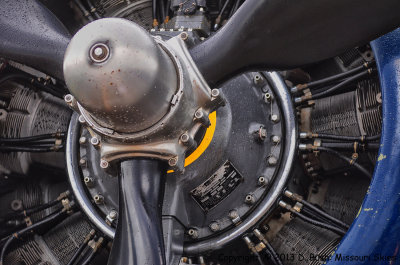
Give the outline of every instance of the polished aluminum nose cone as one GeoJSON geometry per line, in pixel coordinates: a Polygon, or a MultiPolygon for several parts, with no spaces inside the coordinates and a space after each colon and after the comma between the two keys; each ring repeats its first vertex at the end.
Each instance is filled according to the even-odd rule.
{"type": "Polygon", "coordinates": [[[168,112],[172,98],[178,87],[178,79],[176,69],[173,60],[147,32],[135,23],[123,19],[113,18],[107,18],[95,21],[82,28],[72,39],[67,49],[64,60],[64,75],[66,83],[71,93],[85,110],[91,115],[93,119],[103,127],[111,129],[121,133],[133,133],[147,129],[162,119],[168,112]]]}

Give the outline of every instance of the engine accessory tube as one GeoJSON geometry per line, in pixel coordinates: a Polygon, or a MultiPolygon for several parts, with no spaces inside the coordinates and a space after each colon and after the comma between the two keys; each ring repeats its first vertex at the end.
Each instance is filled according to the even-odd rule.
{"type": "Polygon", "coordinates": [[[266,250],[268,250],[267,253],[269,252],[271,255],[275,264],[279,265],[283,265],[283,264],[281,260],[276,252],[266,238],[261,232],[260,230],[256,229],[254,229],[253,232],[256,237],[266,245],[266,250]]]}
{"type": "Polygon", "coordinates": [[[299,147],[300,150],[305,150],[322,151],[335,155],[339,158],[347,162],[355,167],[360,171],[367,177],[371,179],[372,177],[371,173],[366,169],[358,163],[353,159],[351,159],[336,151],[330,148],[325,147],[321,147],[304,144],[300,144],[299,147]]]}
{"type": "Polygon", "coordinates": [[[5,243],[1,251],[0,258],[0,265],[4,265],[4,260],[7,248],[12,243],[14,239],[18,238],[26,234],[27,233],[34,231],[34,229],[41,227],[49,223],[58,219],[62,216],[66,214],[66,211],[64,207],[56,212],[44,218],[36,223],[17,232],[10,236],[6,242],[5,243]]]}
{"type": "Polygon", "coordinates": [[[366,142],[375,141],[379,140],[381,136],[380,134],[372,136],[352,136],[338,135],[322,133],[314,133],[300,132],[300,135],[299,133],[301,139],[312,138],[330,139],[332,140],[351,141],[355,141],[366,142]]]}
{"type": "Polygon", "coordinates": [[[368,69],[366,70],[361,72],[357,74],[346,79],[338,84],[331,87],[318,93],[314,94],[309,93],[303,96],[294,98],[295,102],[296,103],[301,103],[308,100],[313,100],[317,99],[322,98],[331,94],[341,88],[363,77],[368,74],[370,74],[374,71],[372,69],[368,69]]]}
{"type": "Polygon", "coordinates": [[[299,202],[316,212],[318,214],[335,223],[347,229],[349,228],[349,225],[348,225],[340,220],[337,219],[321,210],[316,207],[307,201],[305,201],[300,195],[290,192],[292,191],[286,190],[284,193],[285,196],[289,198],[299,202]]]}
{"type": "Polygon", "coordinates": [[[75,261],[76,261],[78,257],[82,252],[86,246],[89,241],[93,238],[95,234],[95,230],[93,229],[92,229],[89,234],[86,235],[83,242],[70,260],[67,265],[73,265],[75,261]]]}
{"type": "Polygon", "coordinates": [[[203,42],[192,48],[191,53],[194,60],[207,81],[213,84],[223,81],[237,73],[253,69],[289,69],[330,58],[346,50],[367,42],[386,32],[393,30],[400,24],[400,18],[396,12],[400,7],[400,2],[396,0],[377,1],[373,0],[355,0],[350,2],[346,0],[334,1],[318,0],[283,1],[279,0],[246,0],[238,10],[221,30],[203,42]],[[316,25],[315,21],[320,21],[316,25]]]}
{"type": "Polygon", "coordinates": [[[348,71],[335,75],[322,79],[304,84],[296,85],[295,87],[291,88],[291,93],[296,93],[303,90],[307,88],[311,88],[316,86],[328,83],[342,79],[359,72],[363,69],[365,68],[367,69],[370,64],[372,63],[368,62],[362,65],[348,71]]]}
{"type": "Polygon", "coordinates": [[[157,160],[143,159],[134,159],[121,162],[121,170],[119,180],[120,187],[119,200],[119,217],[115,236],[108,264],[113,265],[136,264],[166,265],[163,237],[161,223],[161,203],[163,195],[165,177],[163,176],[165,169],[163,163],[157,160]]]}
{"type": "Polygon", "coordinates": [[[335,226],[330,225],[325,223],[320,222],[307,217],[294,209],[288,204],[283,201],[279,201],[279,206],[285,209],[286,209],[304,221],[314,225],[320,227],[330,230],[342,236],[345,235],[346,231],[335,226]]]}

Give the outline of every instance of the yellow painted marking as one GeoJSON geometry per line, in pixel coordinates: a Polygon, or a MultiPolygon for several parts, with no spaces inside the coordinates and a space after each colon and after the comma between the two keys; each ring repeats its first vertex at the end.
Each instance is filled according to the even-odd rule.
{"type": "Polygon", "coordinates": [[[372,208],[365,208],[364,211],[369,212],[367,211],[372,211],[374,209],[372,208]]]}
{"type": "MultiPolygon", "coordinates": [[[[210,144],[213,138],[215,132],[216,126],[216,113],[215,111],[209,114],[209,116],[210,125],[207,129],[203,138],[203,139],[200,144],[193,153],[188,156],[185,160],[185,164],[184,165],[185,167],[191,164],[195,161],[203,154],[210,144]]],[[[171,170],[170,170],[166,173],[171,173],[175,171],[171,170]]]]}
{"type": "Polygon", "coordinates": [[[361,212],[362,207],[361,206],[356,216],[356,219],[358,217],[361,212]]]}
{"type": "Polygon", "coordinates": [[[386,158],[386,155],[380,154],[378,158],[378,161],[381,161],[386,158]]]}

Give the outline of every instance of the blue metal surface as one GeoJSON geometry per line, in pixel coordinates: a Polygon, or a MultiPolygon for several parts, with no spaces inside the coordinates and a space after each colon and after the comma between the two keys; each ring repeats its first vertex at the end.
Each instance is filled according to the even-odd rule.
{"type": "Polygon", "coordinates": [[[378,161],[375,170],[374,176],[359,214],[328,264],[400,264],[400,28],[372,42],[373,49],[376,57],[382,89],[383,105],[383,126],[381,144],[378,161]]]}

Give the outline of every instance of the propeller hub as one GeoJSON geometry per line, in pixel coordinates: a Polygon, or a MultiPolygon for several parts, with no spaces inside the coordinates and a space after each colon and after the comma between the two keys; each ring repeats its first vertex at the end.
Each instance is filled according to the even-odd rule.
{"type": "Polygon", "coordinates": [[[105,128],[122,133],[132,133],[142,131],[152,126],[162,119],[169,111],[172,98],[178,88],[178,78],[173,59],[162,48],[146,31],[136,24],[126,20],[114,18],[108,18],[95,21],[82,28],[72,39],[67,49],[64,60],[64,74],[66,83],[72,94],[80,104],[98,124],[105,128]]]}

